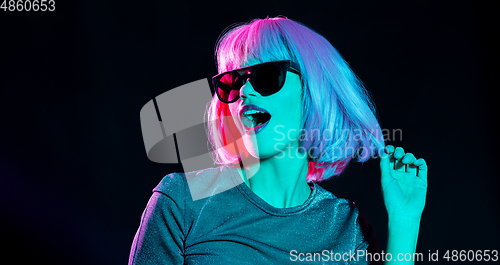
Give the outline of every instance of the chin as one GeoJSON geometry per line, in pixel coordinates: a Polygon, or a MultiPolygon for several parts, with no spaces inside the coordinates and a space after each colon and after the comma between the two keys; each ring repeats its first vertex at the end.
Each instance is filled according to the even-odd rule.
{"type": "Polygon", "coordinates": [[[260,145],[258,149],[250,148],[246,147],[246,150],[252,157],[260,159],[266,159],[271,158],[278,155],[283,156],[283,150],[279,150],[273,147],[275,146],[272,145],[268,146],[264,146],[260,145]]]}

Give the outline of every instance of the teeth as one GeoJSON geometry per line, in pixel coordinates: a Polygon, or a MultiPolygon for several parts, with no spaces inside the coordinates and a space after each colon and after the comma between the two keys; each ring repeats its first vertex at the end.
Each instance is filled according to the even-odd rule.
{"type": "Polygon", "coordinates": [[[264,113],[264,112],[257,110],[250,110],[246,111],[242,114],[246,116],[247,115],[252,115],[258,113],[264,113]]]}

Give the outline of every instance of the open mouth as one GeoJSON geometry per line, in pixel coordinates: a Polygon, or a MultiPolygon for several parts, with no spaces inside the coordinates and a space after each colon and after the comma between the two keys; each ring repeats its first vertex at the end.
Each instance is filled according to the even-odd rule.
{"type": "Polygon", "coordinates": [[[246,129],[254,129],[255,133],[263,129],[269,122],[271,116],[266,110],[255,105],[247,105],[242,108],[240,112],[241,120],[243,124],[246,129]]]}

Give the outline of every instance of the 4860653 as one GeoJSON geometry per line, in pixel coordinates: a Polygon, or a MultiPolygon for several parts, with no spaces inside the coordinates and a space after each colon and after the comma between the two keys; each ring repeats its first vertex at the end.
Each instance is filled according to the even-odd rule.
{"type": "Polygon", "coordinates": [[[447,250],[443,256],[446,261],[491,261],[495,262],[499,260],[499,254],[498,250],[447,250]]]}
{"type": "Polygon", "coordinates": [[[55,11],[55,0],[3,0],[2,4],[0,6],[0,10],[7,11],[36,11],[34,12],[41,11],[55,11]]]}

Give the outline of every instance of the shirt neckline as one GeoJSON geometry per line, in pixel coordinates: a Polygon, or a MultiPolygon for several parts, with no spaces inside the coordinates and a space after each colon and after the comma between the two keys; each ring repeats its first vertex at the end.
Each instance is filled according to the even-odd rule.
{"type": "Polygon", "coordinates": [[[267,213],[280,216],[287,216],[300,213],[308,209],[313,201],[317,196],[318,191],[318,187],[316,183],[311,183],[313,184],[313,188],[309,196],[303,204],[297,206],[286,208],[278,208],[271,205],[265,201],[256,194],[242,181],[241,177],[234,166],[227,166],[226,168],[229,172],[230,176],[239,192],[249,201],[256,206],[267,213]]]}

